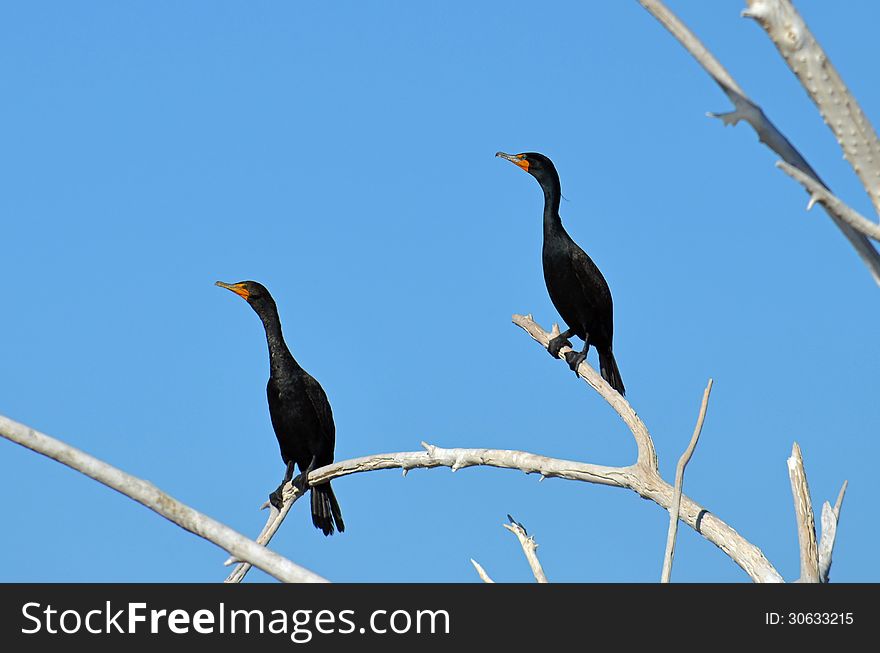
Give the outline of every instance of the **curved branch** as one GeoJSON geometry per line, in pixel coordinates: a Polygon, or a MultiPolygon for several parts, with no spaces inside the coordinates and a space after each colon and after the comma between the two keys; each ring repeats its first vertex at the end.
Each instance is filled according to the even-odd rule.
{"type": "Polygon", "coordinates": [[[29,449],[53,459],[131,498],[185,529],[217,545],[241,559],[247,560],[279,580],[287,582],[327,582],[325,579],[249,539],[225,525],[199,512],[168,495],[151,483],[131,475],[72,446],[0,415],[0,435],[29,449]]]}
{"type": "MultiPolygon", "coordinates": [[[[659,476],[655,449],[648,430],[627,401],[618,393],[589,365],[582,363],[577,373],[607,401],[629,427],[638,445],[638,461],[631,466],[609,467],[547,457],[531,453],[511,450],[460,448],[447,449],[424,443],[425,451],[378,454],[339,462],[315,470],[308,476],[309,484],[318,484],[356,473],[397,468],[407,471],[418,468],[450,467],[453,472],[466,467],[485,466],[518,470],[525,473],[623,488],[628,489],[668,510],[673,502],[674,488],[659,476]]],[[[756,582],[783,582],[782,578],[759,549],[744,538],[733,528],[687,496],[681,495],[681,520],[721,549],[756,582]]],[[[545,347],[551,336],[528,316],[514,315],[512,320],[545,347]]],[[[258,541],[266,544],[277,530],[286,512],[272,511],[258,541]]],[[[299,492],[288,482],[283,491],[285,507],[300,497],[299,492]]],[[[226,580],[238,583],[248,571],[244,563],[226,580]]],[[[565,346],[559,354],[568,350],[565,346]]]]}
{"type": "MultiPolygon", "coordinates": [[[[615,390],[586,362],[582,362],[576,373],[604,398],[626,424],[631,431],[636,442],[638,450],[637,465],[659,476],[659,469],[655,448],[647,428],[624,397],[615,390]]],[[[549,333],[543,330],[533,319],[531,315],[522,316],[515,313],[512,317],[513,323],[525,330],[531,337],[546,349],[550,340],[559,328],[554,326],[554,331],[549,333]]],[[[558,357],[563,361],[565,352],[571,351],[570,347],[565,346],[559,349],[558,357]]]]}
{"type": "Polygon", "coordinates": [[[674,557],[676,539],[678,527],[678,517],[683,489],[683,482],[684,472],[694,452],[700,436],[707,410],[709,398],[714,381],[710,378],[705,389],[696,425],[689,445],[680,458],[676,470],[673,505],[670,509],[670,518],[664,562],[661,574],[661,583],[670,583],[671,569],[674,557]]]}

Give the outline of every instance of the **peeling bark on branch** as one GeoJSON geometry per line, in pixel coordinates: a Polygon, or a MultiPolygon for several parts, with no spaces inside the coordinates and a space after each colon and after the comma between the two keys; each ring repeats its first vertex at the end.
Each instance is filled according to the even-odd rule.
{"type": "Polygon", "coordinates": [[[801,572],[799,582],[814,583],[819,583],[819,558],[816,538],[814,514],[810,497],[801,451],[798,444],[794,443],[791,456],[787,461],[794,502],[800,552],[801,572]]]}
{"type": "Polygon", "coordinates": [[[529,536],[524,526],[508,515],[509,524],[503,524],[504,528],[514,534],[519,541],[527,561],[537,582],[540,583],[548,583],[548,581],[536,552],[538,546],[533,536],[529,536]]]}

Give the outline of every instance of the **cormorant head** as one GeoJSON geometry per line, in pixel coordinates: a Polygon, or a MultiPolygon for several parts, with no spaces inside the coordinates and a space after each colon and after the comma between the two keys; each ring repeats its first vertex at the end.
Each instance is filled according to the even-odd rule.
{"type": "Polygon", "coordinates": [[[248,280],[232,284],[228,284],[220,281],[215,282],[215,285],[229,290],[246,300],[257,313],[262,315],[265,308],[274,307],[275,303],[268,290],[261,284],[255,281],[248,280]]]}
{"type": "Polygon", "coordinates": [[[510,161],[530,174],[546,189],[559,186],[559,177],[554,165],[550,159],[544,155],[539,153],[531,152],[516,154],[509,154],[502,152],[497,152],[495,157],[500,157],[510,161]]]}

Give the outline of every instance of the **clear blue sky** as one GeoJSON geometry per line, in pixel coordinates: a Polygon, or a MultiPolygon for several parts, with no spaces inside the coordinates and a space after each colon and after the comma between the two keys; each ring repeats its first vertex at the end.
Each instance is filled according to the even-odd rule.
{"type": "MultiPolygon", "coordinates": [[[[629,432],[606,403],[510,322],[511,313],[531,313],[547,328],[558,319],[544,288],[540,261],[542,193],[533,179],[493,156],[496,150],[545,152],[557,163],[563,186],[562,220],[609,280],[615,300],[615,350],[630,400],[652,431],[667,479],[690,436],[708,376],[716,381],[702,440],[686,476],[686,492],[755,543],[788,580],[798,576],[797,540],[786,461],[794,439],[801,443],[816,509],[850,479],[831,576],[836,581],[880,581],[876,551],[880,406],[876,390],[880,293],[848,244],[820,211],[805,212],[806,197],[745,125],[727,129],[704,113],[730,109],[720,89],[637,2],[546,2],[424,3],[161,2],[5,3],[0,11],[2,269],[6,305],[0,325],[0,413],[61,438],[144,479],[244,533],[256,536],[266,515],[256,510],[284,473],[266,407],[267,348],[257,315],[213,281],[259,280],[275,295],[292,353],[326,388],[337,420],[337,459],[418,448],[421,439],[442,446],[510,448],[603,464],[628,464],[636,452],[629,432]]],[[[559,581],[653,581],[659,579],[668,518],[664,511],[630,492],[491,469],[382,471],[336,480],[346,533],[327,539],[311,526],[305,502],[298,503],[271,546],[335,581],[475,581],[472,556],[498,581],[532,580],[517,543],[500,525],[509,512],[535,534],[547,575],[559,581]]],[[[7,441],[0,441],[3,581],[217,581],[225,577],[224,552],[93,481],[7,441]]],[[[830,133],[760,27],[739,17],[743,1],[670,2],[839,195],[867,215],[872,208],[830,133]]],[[[797,4],[869,116],[880,119],[874,44],[880,4],[801,1],[797,4]]],[[[748,577],[712,544],[683,527],[672,578],[679,581],[746,581],[748,577]]]]}

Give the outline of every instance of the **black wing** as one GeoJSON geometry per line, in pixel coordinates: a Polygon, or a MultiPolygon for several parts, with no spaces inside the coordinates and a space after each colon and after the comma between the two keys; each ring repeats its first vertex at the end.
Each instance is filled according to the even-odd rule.
{"type": "Polygon", "coordinates": [[[335,444],[335,425],[330,404],[326,394],[321,385],[310,375],[306,373],[303,379],[307,397],[313,407],[319,423],[323,436],[329,445],[329,459],[325,464],[333,461],[333,451],[335,444]]]}
{"type": "Polygon", "coordinates": [[[590,313],[584,316],[585,323],[590,324],[590,340],[595,344],[610,345],[613,338],[613,304],[610,289],[604,277],[599,269],[589,256],[572,239],[569,252],[573,269],[584,294],[585,308],[590,313]]]}

